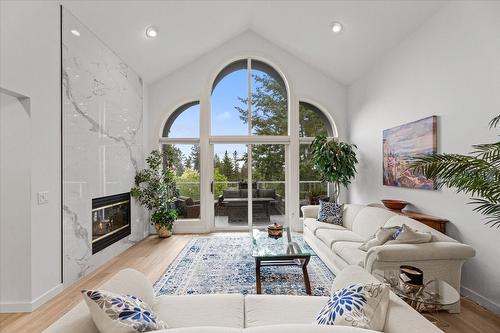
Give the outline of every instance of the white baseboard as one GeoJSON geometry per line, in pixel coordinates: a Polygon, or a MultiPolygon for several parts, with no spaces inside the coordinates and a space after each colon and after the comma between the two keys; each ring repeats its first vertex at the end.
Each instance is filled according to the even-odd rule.
{"type": "Polygon", "coordinates": [[[63,290],[63,285],[59,284],[38,297],[34,300],[30,302],[22,302],[4,303],[0,303],[0,313],[8,313],[27,312],[31,312],[58,294],[63,290]]]}
{"type": "Polygon", "coordinates": [[[462,285],[461,290],[461,294],[466,297],[472,300],[490,311],[491,311],[496,314],[500,314],[500,305],[495,303],[492,301],[472,290],[462,285]]]}

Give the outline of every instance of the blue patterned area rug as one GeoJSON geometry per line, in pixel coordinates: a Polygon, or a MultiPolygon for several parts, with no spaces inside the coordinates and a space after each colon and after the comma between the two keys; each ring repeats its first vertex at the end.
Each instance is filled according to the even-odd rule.
{"type": "MultiPolygon", "coordinates": [[[[226,234],[217,234],[206,237],[198,237],[191,240],[169,266],[160,279],[155,283],[154,287],[156,295],[212,294],[233,293],[256,294],[255,279],[255,262],[252,256],[252,243],[249,233],[228,233],[226,234]]],[[[289,294],[306,295],[303,279],[302,270],[297,266],[282,266],[280,267],[261,267],[262,293],[267,294],[289,294]]],[[[313,295],[329,295],[332,282],[335,276],[319,258],[314,256],[307,266],[313,295]]]]}

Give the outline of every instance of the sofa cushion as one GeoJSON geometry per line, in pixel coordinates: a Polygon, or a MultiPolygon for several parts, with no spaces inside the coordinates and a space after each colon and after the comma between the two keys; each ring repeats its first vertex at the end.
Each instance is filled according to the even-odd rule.
{"type": "Polygon", "coordinates": [[[347,230],[343,230],[321,229],[316,230],[316,237],[319,239],[330,248],[335,242],[344,241],[358,242],[362,242],[365,240],[355,233],[351,231],[347,230]]]}
{"type": "Polygon", "coordinates": [[[414,244],[423,243],[427,243],[431,241],[432,236],[430,232],[421,232],[408,226],[404,223],[401,227],[397,228],[393,236],[393,240],[388,241],[387,244],[398,243],[414,244]]]}
{"type": "Polygon", "coordinates": [[[320,200],[320,208],[318,214],[318,221],[323,222],[339,225],[342,225],[343,206],[342,204],[338,204],[334,202],[329,202],[320,200]]]}
{"type": "Polygon", "coordinates": [[[329,326],[310,324],[284,324],[280,325],[273,325],[256,327],[248,328],[243,330],[244,333],[325,333],[329,332],[334,333],[364,333],[375,332],[375,331],[359,328],[343,326],[329,326]]]}
{"type": "Polygon", "coordinates": [[[224,190],[223,193],[223,197],[226,198],[240,198],[240,190],[224,190]]]}
{"type": "Polygon", "coordinates": [[[318,312],[330,298],[323,296],[317,296],[313,297],[309,296],[273,295],[247,295],[245,298],[245,327],[253,327],[267,325],[276,325],[285,323],[296,324],[312,323],[318,312]]]}
{"type": "Polygon", "coordinates": [[[336,325],[358,327],[382,331],[384,327],[389,300],[389,286],[379,282],[375,283],[348,283],[343,287],[333,292],[328,302],[319,313],[316,319],[316,323],[322,325],[336,325]]]}
{"type": "Polygon", "coordinates": [[[150,333],[239,333],[244,332],[244,330],[240,328],[224,327],[198,326],[194,326],[196,327],[188,327],[172,329],[155,331],[150,333]]]}
{"type": "Polygon", "coordinates": [[[119,333],[142,332],[149,332],[168,328],[167,324],[163,322],[151,308],[148,304],[135,296],[118,294],[103,290],[83,290],[82,294],[95,324],[101,333],[119,333]]]}
{"type": "Polygon", "coordinates": [[[364,262],[367,252],[363,251],[359,249],[361,243],[357,242],[340,241],[342,242],[337,242],[333,244],[332,248],[334,252],[350,265],[356,265],[364,268],[364,262]]]}
{"type": "Polygon", "coordinates": [[[328,223],[320,222],[315,218],[305,218],[303,222],[304,226],[305,227],[309,229],[314,235],[316,235],[316,231],[320,229],[324,229],[343,230],[347,230],[345,227],[338,225],[328,223]]]}
{"type": "Polygon", "coordinates": [[[404,223],[408,226],[421,232],[428,232],[432,234],[431,242],[456,242],[455,240],[448,236],[420,222],[405,216],[397,215],[387,221],[384,227],[397,226],[402,226],[404,223]]]}
{"type": "Polygon", "coordinates": [[[366,205],[354,204],[344,204],[343,219],[343,224],[347,229],[352,230],[352,225],[358,213],[366,207],[366,205]]]}
{"type": "Polygon", "coordinates": [[[244,324],[244,296],[241,294],[211,294],[209,295],[169,295],[159,296],[153,309],[161,319],[167,322],[170,328],[197,326],[224,326],[242,328],[244,324]]]}
{"type": "MultiPolygon", "coordinates": [[[[384,328],[384,332],[398,332],[412,333],[431,332],[438,333],[443,332],[408,305],[407,303],[390,291],[389,302],[389,306],[384,328]]],[[[338,274],[332,284],[332,290],[336,290],[348,283],[362,283],[379,282],[376,278],[361,267],[352,265],[345,268],[338,274]]]]}
{"type": "Polygon", "coordinates": [[[386,209],[375,207],[365,207],[357,214],[352,224],[352,231],[367,239],[374,235],[379,228],[385,225],[388,220],[393,217],[398,215],[386,209]]]}
{"type": "Polygon", "coordinates": [[[378,230],[372,238],[368,240],[360,246],[360,250],[367,251],[371,248],[375,246],[379,246],[384,244],[389,240],[393,239],[395,232],[400,228],[396,226],[392,226],[394,227],[382,227],[378,229],[378,230]]]}

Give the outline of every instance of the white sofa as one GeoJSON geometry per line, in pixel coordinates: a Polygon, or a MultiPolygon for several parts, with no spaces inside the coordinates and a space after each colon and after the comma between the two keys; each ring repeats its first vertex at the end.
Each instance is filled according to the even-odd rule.
{"type": "MultiPolygon", "coordinates": [[[[326,303],[329,297],[273,295],[249,295],[245,296],[240,294],[212,295],[155,296],[152,287],[141,273],[128,268],[118,273],[100,288],[118,293],[135,295],[151,305],[160,318],[171,327],[164,332],[169,333],[281,333],[317,333],[325,332],[340,333],[373,332],[368,330],[338,326],[321,326],[312,324],[317,314],[326,303]]],[[[435,333],[441,331],[403,301],[391,292],[390,301],[385,323],[384,332],[391,333],[435,333]]],[[[98,332],[83,301],[44,331],[46,333],[91,333],[98,332]]],[[[351,283],[366,283],[378,281],[359,266],[348,266],[335,279],[331,288],[337,289],[351,283]]]]}
{"type": "MultiPolygon", "coordinates": [[[[401,264],[412,265],[424,270],[424,280],[439,279],[446,281],[460,292],[461,269],[465,260],[475,255],[474,249],[468,245],[462,244],[447,236],[417,221],[382,208],[353,204],[344,204],[343,221],[342,226],[317,221],[319,206],[302,206],[304,238],[328,267],[336,274],[348,265],[357,265],[364,268],[375,276],[382,277],[385,270],[397,270],[401,264]],[[412,228],[432,234],[431,243],[415,244],[388,244],[374,247],[366,252],[359,249],[361,244],[375,234],[380,227],[400,226],[406,224],[412,228]]],[[[460,312],[460,303],[448,308],[449,312],[460,312]]]]}

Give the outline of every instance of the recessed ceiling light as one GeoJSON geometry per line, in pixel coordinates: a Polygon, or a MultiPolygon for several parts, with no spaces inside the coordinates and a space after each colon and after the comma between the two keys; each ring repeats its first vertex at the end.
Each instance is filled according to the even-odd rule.
{"type": "Polygon", "coordinates": [[[151,26],[146,29],[146,36],[149,38],[154,38],[158,36],[158,28],[154,26],[151,26]]]}
{"type": "Polygon", "coordinates": [[[79,31],[74,29],[70,30],[71,33],[76,36],[80,36],[81,35],[79,31]]]}
{"type": "Polygon", "coordinates": [[[331,24],[331,28],[332,32],[338,34],[338,33],[342,32],[343,28],[342,24],[338,22],[334,22],[331,24]]]}

